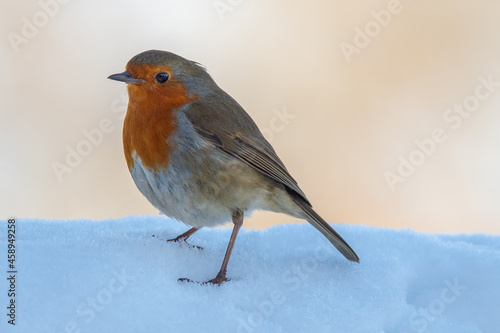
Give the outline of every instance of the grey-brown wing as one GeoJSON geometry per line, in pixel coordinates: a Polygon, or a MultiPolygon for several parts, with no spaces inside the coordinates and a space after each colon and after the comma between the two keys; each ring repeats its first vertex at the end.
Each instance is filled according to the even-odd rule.
{"type": "Polygon", "coordinates": [[[272,179],[282,184],[298,194],[306,202],[310,204],[305,195],[299,187],[297,183],[289,173],[282,162],[271,147],[266,141],[267,146],[263,144],[258,144],[250,139],[245,137],[238,133],[233,133],[221,128],[213,128],[209,129],[200,124],[193,124],[194,129],[205,139],[227,153],[239,159],[253,167],[272,179]]]}

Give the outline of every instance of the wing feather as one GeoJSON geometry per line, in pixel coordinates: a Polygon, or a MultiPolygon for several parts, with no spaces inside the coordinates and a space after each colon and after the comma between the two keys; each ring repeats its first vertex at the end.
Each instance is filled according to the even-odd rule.
{"type": "Polygon", "coordinates": [[[199,124],[193,124],[194,129],[203,137],[214,145],[222,150],[246,163],[272,179],[280,183],[297,193],[305,202],[309,203],[304,193],[299,187],[297,183],[289,173],[282,162],[272,148],[262,149],[261,145],[257,144],[250,139],[245,137],[238,133],[233,133],[221,128],[215,128],[208,129],[199,124]]]}

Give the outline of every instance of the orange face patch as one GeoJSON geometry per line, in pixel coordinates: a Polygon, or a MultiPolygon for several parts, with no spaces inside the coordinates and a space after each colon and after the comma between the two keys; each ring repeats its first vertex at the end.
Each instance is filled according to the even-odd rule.
{"type": "Polygon", "coordinates": [[[124,152],[129,169],[134,168],[133,152],[135,151],[145,167],[157,171],[168,166],[168,156],[173,147],[168,146],[167,140],[176,128],[174,112],[179,107],[197,99],[198,95],[191,95],[182,82],[174,77],[169,66],[161,66],[138,64],[128,64],[127,69],[133,77],[142,79],[146,82],[134,84],[128,84],[129,103],[124,123],[123,136],[124,152]],[[162,84],[155,81],[154,76],[161,72],[167,72],[170,77],[168,81],[162,84]]]}

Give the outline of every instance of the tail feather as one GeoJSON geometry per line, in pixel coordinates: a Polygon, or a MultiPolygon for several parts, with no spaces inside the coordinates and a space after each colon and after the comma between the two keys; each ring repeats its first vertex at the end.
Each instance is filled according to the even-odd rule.
{"type": "Polygon", "coordinates": [[[337,250],[349,260],[359,263],[359,258],[355,252],[339,234],[324,220],[314,211],[312,207],[299,196],[291,191],[288,191],[290,195],[293,200],[304,212],[308,217],[307,221],[310,223],[318,230],[334,245],[337,250]]]}

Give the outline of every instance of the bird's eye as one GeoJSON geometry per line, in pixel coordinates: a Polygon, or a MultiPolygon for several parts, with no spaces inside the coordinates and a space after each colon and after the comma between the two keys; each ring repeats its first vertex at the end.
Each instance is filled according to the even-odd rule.
{"type": "Polygon", "coordinates": [[[155,76],[155,80],[160,83],[165,83],[169,78],[169,74],[165,72],[160,72],[155,76]]]}

